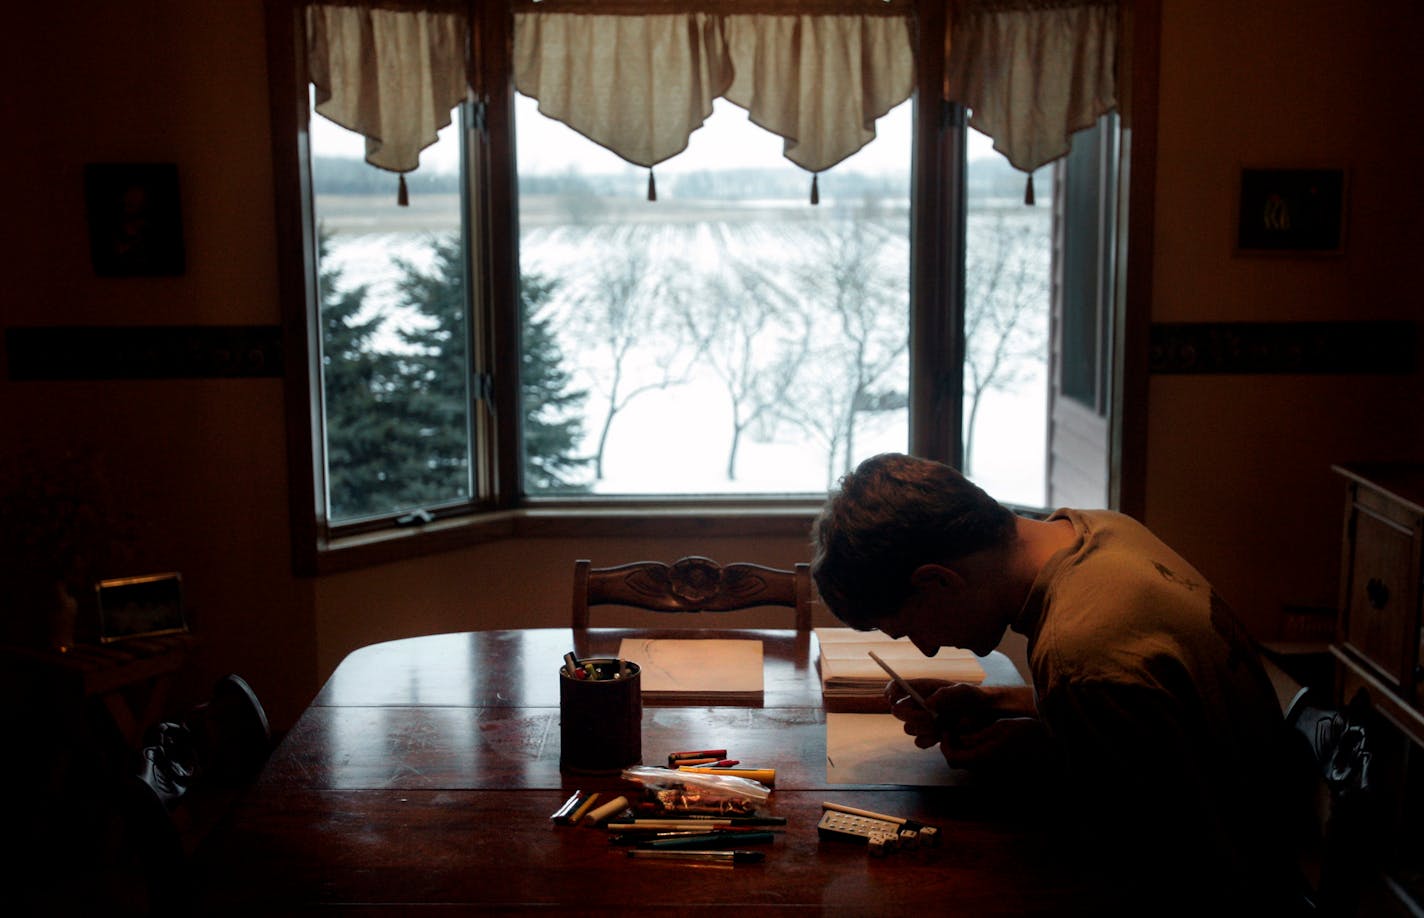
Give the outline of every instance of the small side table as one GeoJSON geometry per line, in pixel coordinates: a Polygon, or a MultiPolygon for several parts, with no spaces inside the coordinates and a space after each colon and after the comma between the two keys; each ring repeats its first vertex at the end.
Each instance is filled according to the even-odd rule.
{"type": "Polygon", "coordinates": [[[133,750],[140,747],[144,731],[162,716],[173,675],[189,660],[199,638],[187,633],[134,638],[108,644],[77,644],[64,652],[0,644],[0,660],[13,677],[24,682],[31,691],[39,692],[48,704],[83,704],[95,699],[103,705],[126,742],[133,750]]]}

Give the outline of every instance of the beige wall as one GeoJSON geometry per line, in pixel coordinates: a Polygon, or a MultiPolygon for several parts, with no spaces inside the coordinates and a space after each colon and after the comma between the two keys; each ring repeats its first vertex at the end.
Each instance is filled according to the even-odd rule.
{"type": "MultiPolygon", "coordinates": [[[[1279,0],[1168,0],[1163,6],[1153,317],[1154,321],[1300,321],[1421,318],[1422,299],[1414,267],[1424,249],[1423,196],[1410,161],[1424,145],[1424,84],[1414,71],[1410,37],[1424,22],[1419,5],[1408,0],[1362,3],[1279,0]],[[1350,168],[1350,204],[1345,255],[1331,258],[1233,257],[1232,238],[1237,177],[1242,166],[1342,164],[1350,168]]],[[[1351,459],[1424,457],[1424,384],[1415,376],[1156,376],[1150,381],[1146,522],[1208,574],[1220,592],[1242,612],[1257,634],[1269,635],[1284,604],[1334,607],[1344,487],[1328,466],[1351,459]]]]}
{"type": "MultiPolygon", "coordinates": [[[[262,9],[258,1],[137,0],[123,4],[55,0],[35,7],[2,40],[5,188],[3,324],[274,324],[278,319],[262,9]],[[100,279],[89,269],[81,192],[84,162],[175,161],[180,167],[189,271],[173,279],[100,279]]],[[[1420,145],[1421,92],[1407,41],[1420,31],[1421,15],[1408,0],[1368,3],[1167,0],[1163,14],[1161,121],[1153,317],[1158,320],[1417,318],[1421,297],[1409,271],[1421,246],[1420,193],[1412,158],[1420,145]],[[1329,261],[1234,259],[1230,251],[1232,195],[1239,165],[1343,161],[1354,170],[1348,254],[1329,261]]],[[[182,570],[205,649],[186,690],[194,698],[221,672],[239,671],[257,687],[279,729],[288,726],[343,654],[361,644],[406,634],[484,627],[561,624],[566,618],[569,563],[580,555],[603,563],[699,550],[724,560],[755,558],[787,564],[807,554],[800,539],[711,543],[555,539],[511,541],[316,580],[290,574],[282,391],[277,380],[24,383],[0,380],[0,451],[27,445],[94,445],[104,451],[124,505],[143,525],[128,571],[182,570]]],[[[1149,387],[1147,520],[1202,568],[1263,634],[1272,629],[1282,603],[1333,604],[1341,493],[1328,464],[1355,457],[1420,457],[1421,379],[1410,378],[1155,377],[1149,387]]]]}

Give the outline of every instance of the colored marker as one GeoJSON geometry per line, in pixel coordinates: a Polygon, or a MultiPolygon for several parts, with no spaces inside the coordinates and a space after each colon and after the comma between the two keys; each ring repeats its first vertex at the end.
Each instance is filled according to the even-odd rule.
{"type": "Polygon", "coordinates": [[[727,775],[746,778],[770,786],[774,784],[775,778],[775,768],[769,768],[756,769],[696,767],[679,766],[678,770],[697,774],[727,775]]]}
{"type": "Polygon", "coordinates": [[[569,818],[569,824],[577,825],[580,821],[591,808],[600,795],[597,791],[588,795],[583,802],[574,812],[569,818]]]}
{"type": "Polygon", "coordinates": [[[714,749],[674,752],[668,754],[669,767],[674,767],[675,763],[681,760],[703,758],[721,759],[727,757],[728,749],[714,749]]]}

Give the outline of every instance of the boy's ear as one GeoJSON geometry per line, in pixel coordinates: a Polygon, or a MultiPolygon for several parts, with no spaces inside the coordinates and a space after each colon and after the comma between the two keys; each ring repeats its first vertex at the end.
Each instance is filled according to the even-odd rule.
{"type": "Polygon", "coordinates": [[[948,590],[958,590],[963,588],[965,581],[959,573],[948,567],[938,564],[925,564],[915,569],[911,576],[911,584],[917,588],[932,587],[948,590]]]}

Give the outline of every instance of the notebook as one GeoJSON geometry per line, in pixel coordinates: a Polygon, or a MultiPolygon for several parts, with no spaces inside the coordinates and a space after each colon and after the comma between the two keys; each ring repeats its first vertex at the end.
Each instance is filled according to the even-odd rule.
{"type": "Polygon", "coordinates": [[[905,679],[928,678],[976,684],[982,683],[987,675],[977,656],[963,648],[941,648],[935,657],[927,657],[906,638],[892,639],[880,632],[863,632],[848,628],[815,628],[820,650],[818,660],[824,698],[828,708],[884,709],[883,691],[890,677],[867,655],[871,649],[905,679]],[[858,702],[863,704],[836,704],[843,701],[858,702]]]}

